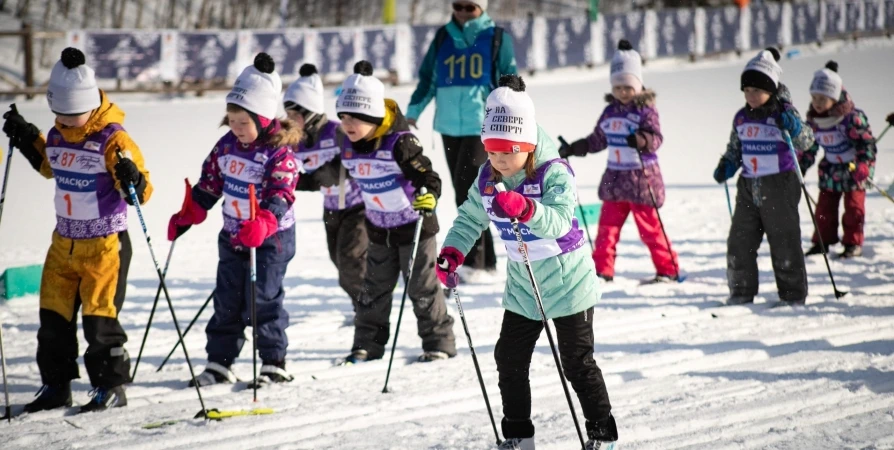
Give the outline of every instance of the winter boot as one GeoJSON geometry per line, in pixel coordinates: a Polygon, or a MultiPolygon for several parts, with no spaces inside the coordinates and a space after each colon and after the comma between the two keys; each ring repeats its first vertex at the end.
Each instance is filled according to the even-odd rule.
{"type": "MultiPolygon", "coordinates": [[[[217,363],[209,361],[202,373],[195,377],[195,382],[198,382],[199,387],[225,383],[226,384],[232,384],[239,380],[229,368],[217,363]]],[[[195,387],[194,381],[190,379],[189,386],[191,387],[195,387]]]]}
{"type": "Polygon", "coordinates": [[[32,402],[25,405],[24,411],[29,413],[58,408],[63,407],[72,407],[72,398],[70,381],[59,385],[43,385],[34,396],[38,397],[32,402]]]}
{"type": "Polygon", "coordinates": [[[597,273],[597,276],[606,282],[612,282],[613,280],[613,276],[609,275],[601,274],[597,273]]]}
{"type": "Polygon", "coordinates": [[[672,284],[678,282],[679,278],[677,275],[664,275],[658,274],[654,278],[642,281],[641,284],[645,285],[658,284],[672,284]]]}
{"type": "Polygon", "coordinates": [[[260,368],[259,384],[278,383],[286,383],[294,380],[294,376],[285,370],[285,361],[264,361],[261,370],[260,368]]]}
{"type": "Polygon", "coordinates": [[[502,442],[498,448],[498,450],[535,450],[534,438],[533,437],[529,438],[515,438],[507,439],[502,442]]]}
{"type": "Polygon", "coordinates": [[[754,302],[754,296],[730,296],[726,302],[726,305],[732,305],[753,304],[754,302]]]}
{"type": "Polygon", "coordinates": [[[828,252],[828,246],[823,246],[818,243],[814,243],[812,247],[805,253],[805,256],[809,256],[823,254],[828,252]]]}
{"type": "Polygon", "coordinates": [[[863,252],[862,251],[862,246],[858,245],[845,245],[845,248],[843,252],[839,254],[839,258],[846,259],[862,256],[863,252]]]}
{"type": "Polygon", "coordinates": [[[347,366],[365,362],[369,360],[367,351],[362,349],[352,350],[351,354],[346,357],[337,364],[340,366],[347,366]]]}
{"type": "Polygon", "coordinates": [[[418,357],[417,362],[430,362],[449,359],[451,357],[447,353],[439,351],[426,351],[418,357]]]}
{"type": "Polygon", "coordinates": [[[618,439],[618,433],[615,420],[611,414],[607,419],[597,422],[586,421],[586,428],[589,441],[585,445],[585,450],[611,450],[615,448],[615,443],[618,439]]]}
{"type": "Polygon", "coordinates": [[[90,393],[92,397],[91,401],[85,405],[81,407],[79,413],[102,411],[112,408],[123,407],[127,405],[124,385],[111,388],[98,387],[93,389],[90,393]]]}

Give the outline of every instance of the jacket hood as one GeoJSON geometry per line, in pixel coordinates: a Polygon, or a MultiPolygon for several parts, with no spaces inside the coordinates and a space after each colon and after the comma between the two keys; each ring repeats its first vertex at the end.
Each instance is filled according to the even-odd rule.
{"type": "MultiPolygon", "coordinates": [[[[654,107],[656,102],[657,93],[650,89],[644,88],[642,92],[634,97],[633,105],[640,108],[645,107],[654,107]]],[[[623,105],[610,93],[605,94],[605,101],[610,104],[615,104],[621,108],[628,107],[631,105],[623,105]]]]}
{"type": "Polygon", "coordinates": [[[72,143],[76,143],[84,141],[86,137],[103,129],[110,124],[123,124],[125,114],[118,106],[110,102],[104,92],[100,89],[101,105],[93,111],[84,126],[75,128],[66,127],[56,121],[55,127],[59,131],[66,142],[72,143]]]}
{"type": "Polygon", "coordinates": [[[447,31],[455,38],[461,37],[465,41],[467,45],[471,45],[482,31],[495,26],[494,22],[485,11],[478,18],[471,20],[460,26],[454,17],[452,17],[447,27],[447,31]]]}

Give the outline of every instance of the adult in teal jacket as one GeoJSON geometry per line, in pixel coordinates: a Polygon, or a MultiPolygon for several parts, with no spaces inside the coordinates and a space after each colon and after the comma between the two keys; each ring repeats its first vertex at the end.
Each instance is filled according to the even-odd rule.
{"type": "Polygon", "coordinates": [[[600,289],[582,231],[573,216],[576,202],[574,176],[566,162],[560,158],[556,145],[536,123],[533,104],[519,76],[502,76],[499,87],[488,97],[481,138],[490,158],[482,167],[444,242],[437,268],[439,278],[449,287],[456,287],[455,272],[481,232],[492,222],[499,231],[508,255],[506,287],[503,296],[504,315],[499,338],[494,351],[504,414],[502,422],[503,436],[510,442],[499,448],[533,448],[534,425],[531,419],[531,390],[528,376],[534,347],[543,329],[543,322],[533,292],[530,279],[510,221],[516,219],[540,291],[546,318],[553,319],[564,373],[578,395],[586,421],[589,448],[598,448],[600,443],[617,441],[617,431],[602,373],[594,359],[593,307],[600,298],[600,289]],[[502,183],[506,190],[501,193],[497,183],[502,183]]]}
{"type": "MultiPolygon", "coordinates": [[[[486,157],[480,138],[486,98],[495,87],[501,75],[518,73],[510,34],[497,27],[486,12],[487,2],[483,0],[469,1],[461,0],[453,3],[454,12],[451,21],[439,29],[428,50],[419,71],[419,83],[411,98],[406,114],[409,124],[415,127],[416,121],[432,98],[436,103],[434,130],[441,134],[458,206],[466,200],[468,191],[486,157]]],[[[493,271],[497,265],[490,230],[486,229],[468,255],[466,267],[493,271]]]]}

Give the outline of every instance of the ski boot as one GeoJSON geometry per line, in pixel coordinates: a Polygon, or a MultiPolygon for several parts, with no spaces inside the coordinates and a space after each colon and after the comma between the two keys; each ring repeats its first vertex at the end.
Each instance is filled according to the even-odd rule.
{"type": "Polygon", "coordinates": [[[365,362],[369,360],[367,351],[362,349],[352,350],[351,354],[346,357],[337,364],[340,366],[348,366],[356,364],[365,362]]]}
{"type": "Polygon", "coordinates": [[[805,256],[809,256],[823,254],[828,252],[829,247],[827,246],[823,246],[818,243],[814,243],[812,247],[805,253],[805,256]]]}
{"type": "Polygon", "coordinates": [[[733,305],[754,304],[754,296],[732,296],[726,301],[726,305],[733,305]]]}
{"type": "Polygon", "coordinates": [[[842,259],[848,259],[862,256],[863,252],[862,251],[862,246],[858,245],[845,245],[844,251],[837,256],[842,259]]]}
{"type": "Polygon", "coordinates": [[[294,380],[294,376],[285,370],[285,361],[264,361],[260,371],[260,375],[258,379],[259,384],[284,383],[290,382],[294,380]]]}
{"type": "Polygon", "coordinates": [[[615,420],[611,414],[607,419],[597,422],[586,421],[586,426],[588,441],[585,446],[585,450],[613,450],[618,439],[618,433],[615,420]]]}
{"type": "Polygon", "coordinates": [[[533,437],[529,438],[513,438],[504,440],[499,446],[497,450],[535,450],[534,439],[533,437]]]}
{"type": "Polygon", "coordinates": [[[438,351],[426,351],[417,358],[417,362],[430,362],[442,360],[445,360],[451,357],[451,356],[444,352],[438,351]]]}
{"type": "Polygon", "coordinates": [[[600,278],[606,282],[612,282],[613,280],[613,276],[609,275],[601,274],[597,273],[597,277],[600,278]]]}
{"type": "Polygon", "coordinates": [[[239,380],[229,368],[217,363],[211,362],[209,361],[202,373],[195,377],[195,380],[190,380],[189,387],[195,387],[195,382],[197,382],[200,387],[218,384],[232,384],[239,380]]]}
{"type": "Polygon", "coordinates": [[[90,393],[92,397],[91,401],[80,408],[79,413],[84,413],[102,411],[112,408],[123,407],[127,405],[124,385],[111,388],[99,387],[93,389],[90,393]]]}
{"type": "Polygon", "coordinates": [[[60,385],[43,385],[35,395],[37,399],[25,405],[24,411],[29,413],[47,410],[64,407],[72,407],[72,395],[71,393],[70,380],[60,385]]]}
{"type": "Polygon", "coordinates": [[[671,284],[675,283],[679,281],[679,277],[676,275],[665,275],[658,274],[654,278],[647,280],[642,281],[641,284],[645,285],[660,284],[671,284]]]}

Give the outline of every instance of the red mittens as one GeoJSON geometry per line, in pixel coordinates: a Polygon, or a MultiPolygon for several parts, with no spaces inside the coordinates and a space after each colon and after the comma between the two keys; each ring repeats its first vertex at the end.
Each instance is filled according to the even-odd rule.
{"type": "Polygon", "coordinates": [[[193,225],[201,224],[207,218],[207,211],[192,200],[192,189],[188,179],[185,179],[185,195],[182,207],[180,211],[172,216],[169,222],[167,237],[169,241],[173,241],[179,237],[189,229],[193,225]]]}
{"type": "Polygon", "coordinates": [[[533,201],[514,191],[499,192],[495,195],[492,207],[495,215],[502,218],[515,219],[522,223],[526,222],[532,218],[535,208],[533,201]]]}

